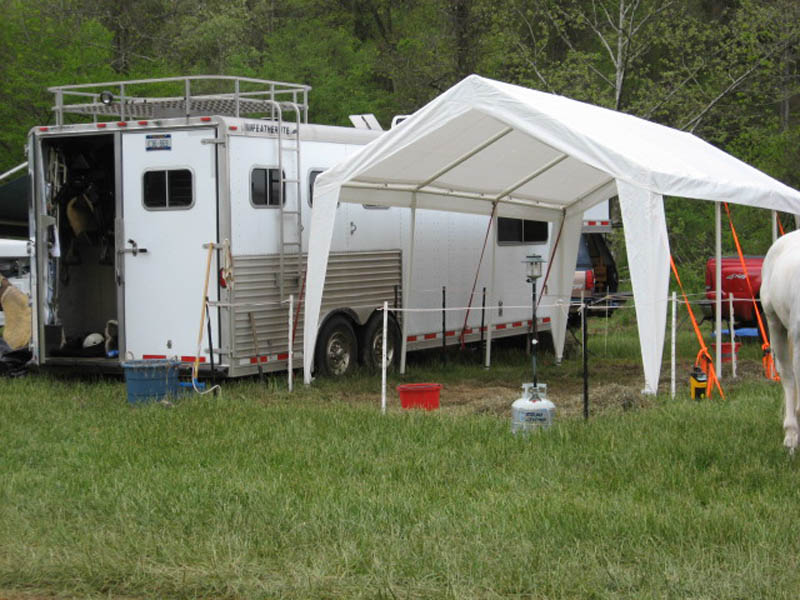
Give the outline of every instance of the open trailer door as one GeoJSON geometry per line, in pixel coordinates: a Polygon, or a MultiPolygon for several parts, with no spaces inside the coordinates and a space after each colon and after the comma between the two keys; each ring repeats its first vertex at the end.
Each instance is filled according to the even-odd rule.
{"type": "MultiPolygon", "coordinates": [[[[123,238],[117,241],[124,258],[124,315],[123,320],[125,352],[137,359],[177,357],[185,361],[194,360],[208,251],[204,244],[217,241],[217,168],[216,145],[207,141],[215,138],[214,128],[203,129],[124,134],[122,143],[123,185],[123,238]]],[[[211,309],[213,345],[218,346],[219,332],[216,309],[211,309]]],[[[218,298],[216,277],[212,275],[209,296],[212,301],[218,298]]],[[[207,339],[204,334],[201,361],[208,361],[207,339]]],[[[211,274],[217,273],[216,256],[212,258],[211,274]]]]}

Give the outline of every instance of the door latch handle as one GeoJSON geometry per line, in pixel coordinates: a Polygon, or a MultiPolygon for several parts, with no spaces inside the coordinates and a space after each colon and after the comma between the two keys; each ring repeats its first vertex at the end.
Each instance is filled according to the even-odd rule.
{"type": "Polygon", "coordinates": [[[146,253],[149,251],[145,248],[139,248],[138,244],[134,240],[130,239],[126,242],[131,245],[131,248],[125,248],[122,252],[127,252],[133,254],[131,255],[136,256],[140,253],[146,253]]]}
{"type": "Polygon", "coordinates": [[[350,223],[350,235],[352,235],[356,232],[357,228],[356,224],[352,221],[350,223]]]}

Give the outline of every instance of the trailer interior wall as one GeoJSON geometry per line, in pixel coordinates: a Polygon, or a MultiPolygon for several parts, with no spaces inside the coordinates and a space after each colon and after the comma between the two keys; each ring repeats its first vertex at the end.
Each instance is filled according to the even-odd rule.
{"type": "Polygon", "coordinates": [[[49,216],[57,219],[55,227],[50,227],[39,253],[43,287],[38,291],[46,296],[44,322],[46,326],[61,325],[56,335],[48,326],[46,355],[58,354],[67,355],[70,351],[60,347],[63,340],[75,342],[71,347],[82,348],[82,341],[89,333],[104,333],[108,320],[117,320],[117,287],[115,277],[115,253],[114,223],[117,211],[114,136],[106,134],[66,137],[53,136],[42,140],[42,163],[39,167],[45,182],[46,196],[40,217],[49,216]]]}

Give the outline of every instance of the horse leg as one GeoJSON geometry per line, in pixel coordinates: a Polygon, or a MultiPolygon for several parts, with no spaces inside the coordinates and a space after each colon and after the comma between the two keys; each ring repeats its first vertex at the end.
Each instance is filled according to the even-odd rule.
{"type": "Polygon", "coordinates": [[[774,315],[767,313],[767,320],[771,335],[772,348],[777,369],[780,376],[785,398],[783,427],[785,432],[784,445],[793,453],[797,446],[800,433],[798,426],[796,386],[792,358],[800,359],[800,352],[795,352],[793,357],[789,346],[790,342],[787,329],[774,315]]]}
{"type": "Polygon", "coordinates": [[[795,444],[792,448],[792,452],[797,445],[798,435],[798,421],[800,418],[800,328],[794,326],[795,320],[792,320],[793,325],[789,333],[787,340],[792,363],[793,382],[792,397],[794,404],[795,444]]]}

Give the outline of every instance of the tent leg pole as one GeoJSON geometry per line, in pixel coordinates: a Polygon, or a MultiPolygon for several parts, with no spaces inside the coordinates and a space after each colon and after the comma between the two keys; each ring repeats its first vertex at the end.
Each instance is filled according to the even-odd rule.
{"type": "Polygon", "coordinates": [[[722,373],[722,348],[721,344],[722,316],[722,271],[721,262],[722,258],[721,243],[721,204],[718,200],[715,204],[715,239],[716,271],[715,275],[716,295],[715,303],[716,303],[715,315],[716,347],[715,366],[717,375],[722,373]]]}
{"type": "MultiPolygon", "coordinates": [[[[410,221],[409,252],[408,250],[408,264],[405,270],[405,280],[403,285],[402,298],[402,303],[404,310],[409,307],[412,276],[412,271],[414,259],[415,233],[416,209],[416,194],[414,194],[411,210],[410,221]]],[[[406,369],[407,342],[408,334],[408,324],[410,313],[403,311],[402,328],[400,374],[406,374],[406,369]]]]}

